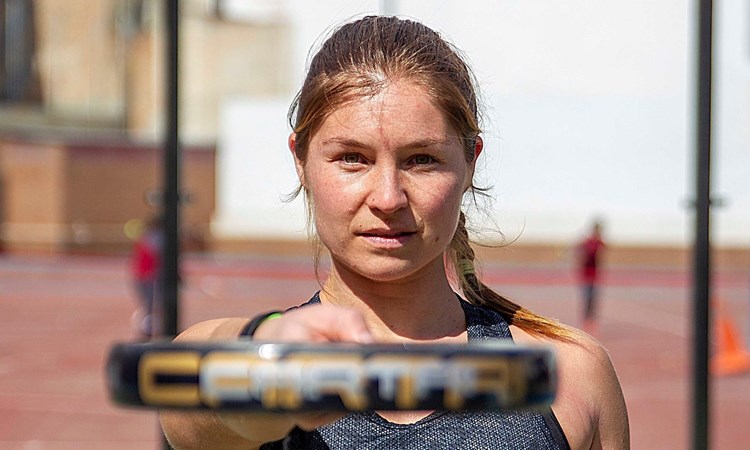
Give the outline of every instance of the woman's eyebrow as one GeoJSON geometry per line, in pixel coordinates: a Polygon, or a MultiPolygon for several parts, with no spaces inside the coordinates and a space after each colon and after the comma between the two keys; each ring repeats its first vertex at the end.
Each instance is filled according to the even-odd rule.
{"type": "Polygon", "coordinates": [[[448,138],[424,138],[412,142],[405,145],[399,146],[399,148],[412,149],[434,147],[439,147],[444,145],[448,142],[448,138]]]}
{"type": "MultiPolygon", "coordinates": [[[[448,138],[423,138],[425,139],[420,139],[398,146],[399,149],[410,149],[434,147],[444,145],[448,142],[448,138]]],[[[371,146],[355,139],[339,137],[335,137],[324,140],[322,144],[325,145],[338,145],[346,147],[354,148],[369,149],[371,146]]]]}
{"type": "Polygon", "coordinates": [[[325,146],[330,145],[338,145],[346,147],[361,148],[366,149],[371,147],[361,142],[354,139],[349,138],[337,137],[333,137],[323,141],[321,144],[325,146]]]}

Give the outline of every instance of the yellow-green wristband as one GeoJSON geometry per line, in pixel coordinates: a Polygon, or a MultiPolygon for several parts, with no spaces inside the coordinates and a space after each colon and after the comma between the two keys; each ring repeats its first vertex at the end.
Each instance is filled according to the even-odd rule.
{"type": "Polygon", "coordinates": [[[252,337],[257,329],[263,322],[281,317],[283,313],[280,311],[270,311],[256,316],[247,323],[240,332],[240,336],[252,337]]]}

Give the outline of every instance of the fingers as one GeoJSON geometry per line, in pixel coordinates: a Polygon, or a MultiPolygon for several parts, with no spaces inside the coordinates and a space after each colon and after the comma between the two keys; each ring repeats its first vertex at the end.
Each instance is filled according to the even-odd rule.
{"type": "Polygon", "coordinates": [[[374,342],[374,339],[365,321],[363,315],[358,311],[350,308],[334,307],[330,307],[335,309],[331,310],[333,320],[330,326],[323,328],[323,333],[328,338],[335,341],[348,341],[365,344],[374,342]]]}
{"type": "MultiPolygon", "coordinates": [[[[331,305],[312,305],[290,311],[277,318],[263,322],[256,330],[253,336],[253,341],[298,342],[352,342],[366,344],[375,341],[361,313],[355,309],[331,305]]],[[[298,414],[291,414],[287,416],[295,425],[304,430],[309,431],[332,422],[344,416],[343,412],[329,411],[298,414]]]]}
{"type": "Polygon", "coordinates": [[[256,329],[253,340],[293,341],[298,342],[342,342],[373,343],[374,339],[361,313],[355,309],[331,305],[312,305],[293,310],[282,315],[281,317],[264,322],[256,329]]]}
{"type": "Polygon", "coordinates": [[[346,412],[324,411],[295,414],[271,413],[249,413],[221,412],[217,414],[220,421],[233,432],[246,439],[257,442],[268,442],[277,440],[288,434],[292,427],[296,426],[305,431],[310,431],[333,422],[345,416],[346,412]]]}
{"type": "MultiPolygon", "coordinates": [[[[257,443],[261,443],[274,441],[281,439],[289,433],[296,424],[296,419],[290,415],[275,413],[254,413],[232,412],[224,412],[218,411],[214,420],[218,419],[222,424],[236,435],[240,436],[246,440],[257,443]]],[[[249,448],[246,441],[244,446],[228,446],[225,448],[249,448]]],[[[219,448],[212,445],[209,448],[219,448]]]]}

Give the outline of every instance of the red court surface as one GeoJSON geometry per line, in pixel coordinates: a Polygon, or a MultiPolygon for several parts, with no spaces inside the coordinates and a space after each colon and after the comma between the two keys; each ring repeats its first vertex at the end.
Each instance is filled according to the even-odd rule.
{"type": "MultiPolygon", "coordinates": [[[[53,257],[0,255],[0,449],[150,449],[161,448],[155,412],[118,409],[105,397],[104,361],[111,342],[131,339],[130,319],[136,300],[128,277],[126,259],[115,257],[53,257]]],[[[608,269],[602,293],[601,318],[596,336],[608,348],[620,376],[630,414],[632,446],[636,450],[687,449],[691,447],[691,380],[690,376],[691,296],[689,276],[682,270],[655,267],[638,269],[624,267],[608,269]]],[[[231,316],[251,316],[258,312],[304,302],[318,286],[307,258],[289,257],[273,259],[254,257],[234,258],[187,255],[183,264],[184,281],[181,296],[181,326],[185,326],[204,319],[231,316]]],[[[483,268],[485,278],[497,289],[532,309],[574,325],[578,323],[580,301],[568,267],[563,261],[555,265],[526,267],[489,263],[483,268]]],[[[750,440],[750,373],[711,379],[711,449],[746,449],[750,440]]],[[[730,323],[745,341],[750,315],[747,272],[716,273],[715,292],[730,323]]]]}

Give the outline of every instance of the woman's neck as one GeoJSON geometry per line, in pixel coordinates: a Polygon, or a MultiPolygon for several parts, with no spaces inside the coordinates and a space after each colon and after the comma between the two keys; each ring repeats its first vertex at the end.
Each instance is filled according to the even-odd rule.
{"type": "Polygon", "coordinates": [[[459,301],[449,284],[442,266],[437,270],[428,271],[410,278],[393,282],[375,281],[338,269],[334,265],[320,295],[322,302],[352,307],[361,311],[377,340],[383,342],[421,341],[438,342],[465,341],[465,333],[466,327],[464,313],[459,301]]]}

